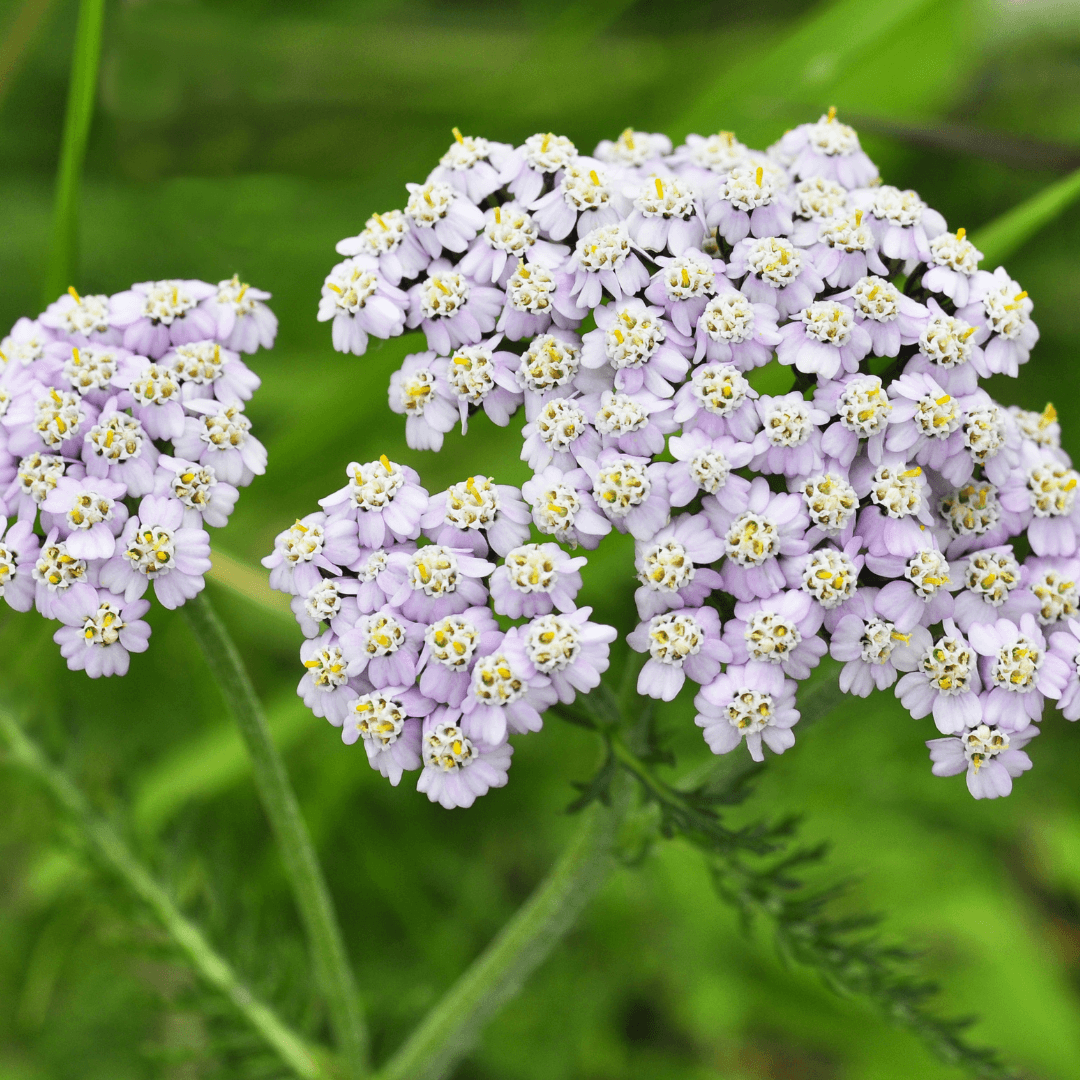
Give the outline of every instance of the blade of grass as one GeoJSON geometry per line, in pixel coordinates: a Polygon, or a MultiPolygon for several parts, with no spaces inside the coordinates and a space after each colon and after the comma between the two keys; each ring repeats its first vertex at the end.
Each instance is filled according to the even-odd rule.
{"type": "Polygon", "coordinates": [[[970,239],[984,254],[984,268],[993,268],[1018,250],[1033,237],[1062,214],[1080,198],[1080,169],[1078,169],[977,230],[970,239]]]}
{"type": "Polygon", "coordinates": [[[97,90],[105,0],[80,0],[65,119],[57,176],[51,249],[44,285],[43,303],[50,303],[72,283],[77,272],[79,213],[82,176],[97,90]]]}
{"type": "Polygon", "coordinates": [[[0,733],[9,746],[11,760],[37,777],[61,806],[75,819],[91,849],[151,908],[171,937],[205,981],[227,997],[296,1075],[304,1080],[321,1080],[328,1075],[317,1054],[266,1005],[253,995],[226,960],[216,952],[198,928],[183,915],[163,888],[141,864],[113,828],[95,814],[84,796],[63,772],[52,764],[9,713],[0,709],[0,733]]]}
{"type": "Polygon", "coordinates": [[[819,8],[771,47],[737,61],[670,127],[670,134],[677,142],[691,132],[708,133],[716,130],[734,110],[745,112],[748,104],[765,96],[776,99],[778,73],[783,73],[782,96],[787,100],[804,100],[809,96],[819,96],[831,84],[859,62],[862,56],[902,24],[929,7],[934,0],[892,0],[888,3],[868,3],[864,0],[837,0],[819,8]]]}
{"type": "Polygon", "coordinates": [[[250,756],[257,788],[273,832],[311,948],[317,979],[324,996],[337,1043],[350,1077],[361,1077],[367,1074],[368,1043],[366,1025],[332,899],[282,759],[272,739],[264,711],[235,645],[204,591],[181,609],[226,702],[234,716],[250,756]]]}
{"type": "Polygon", "coordinates": [[[260,567],[255,567],[216,548],[211,553],[212,567],[208,577],[238,595],[242,596],[267,612],[279,617],[291,626],[296,624],[291,610],[289,596],[269,588],[267,572],[260,567]]]}

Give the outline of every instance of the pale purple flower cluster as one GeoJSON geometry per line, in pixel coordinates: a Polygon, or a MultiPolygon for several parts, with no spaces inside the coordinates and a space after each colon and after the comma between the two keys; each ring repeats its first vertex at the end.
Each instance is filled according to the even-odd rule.
{"type": "Polygon", "coordinates": [[[413,185],[405,211],[373,216],[360,236],[341,245],[363,287],[345,294],[341,266],[327,280],[321,317],[335,319],[335,343],[422,327],[428,350],[410,355],[390,383],[390,408],[404,415],[410,447],[438,450],[446,433],[480,409],[502,426],[524,405],[521,456],[535,474],[521,489],[540,534],[592,550],[612,528],[635,537],[639,624],[627,640],[645,656],[638,692],[668,701],[695,682],[697,719],[712,750],[725,754],[744,740],[754,758],[792,746],[796,687],[828,652],[842,664],[841,688],[860,697],[891,688],[915,718],[931,716],[943,738],[929,744],[937,774],[965,771],[976,797],[1002,796],[1029,763],[1023,749],[1050,698],[1072,719],[1079,715],[1080,479],[1061,447],[1056,415],[1004,408],[978,384],[992,375],[1016,375],[1038,338],[1030,297],[1004,269],[981,270],[981,252],[915,194],[883,183],[854,131],[830,113],[796,128],[762,154],[723,132],[673,148],[665,136],[628,130],[585,156],[566,137],[538,133],[516,148],[460,137],[425,185],[413,185]]]}
{"type": "Polygon", "coordinates": [[[517,488],[477,475],[430,496],[414,470],[383,457],[374,462],[349,464],[347,485],[321,501],[322,510],[304,517],[277,536],[274,552],[265,559],[272,587],[293,595],[292,607],[306,639],[300,650],[305,671],[297,691],[312,711],[340,729],[347,745],[362,740],[370,764],[397,786],[404,772],[420,770],[417,787],[446,808],[465,807],[492,788],[505,785],[512,753],[509,735],[538,731],[547,707],[595,688],[607,666],[615,629],[588,621],[592,609],[576,605],[585,557],[572,557],[555,542],[530,542],[530,511],[517,488]]]}
{"type": "Polygon", "coordinates": [[[144,282],[116,295],[81,295],[72,287],[35,320],[21,318],[0,344],[0,596],[16,611],[36,611],[63,624],[54,637],[71,668],[95,677],[127,673],[131,653],[148,649],[150,592],[164,608],[177,608],[202,590],[211,559],[207,527],[224,527],[243,487],[265,471],[266,451],[253,435],[243,408],[261,382],[239,355],[273,346],[278,322],[265,303],[270,296],[233,278],[214,285],[190,279],[144,282]]]}

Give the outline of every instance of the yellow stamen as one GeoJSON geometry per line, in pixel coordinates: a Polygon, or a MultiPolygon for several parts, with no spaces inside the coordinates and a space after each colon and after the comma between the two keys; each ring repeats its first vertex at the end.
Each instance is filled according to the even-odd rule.
{"type": "Polygon", "coordinates": [[[1042,428],[1057,421],[1058,417],[1056,409],[1052,403],[1047,403],[1039,421],[1039,427],[1042,428]]]}
{"type": "Polygon", "coordinates": [[[627,127],[623,132],[620,138],[624,142],[628,149],[634,150],[633,131],[632,127],[627,127]]]}
{"type": "Polygon", "coordinates": [[[945,395],[935,401],[937,405],[943,405],[948,403],[951,399],[949,395],[945,395]]]}
{"type": "Polygon", "coordinates": [[[389,228],[381,214],[375,212],[373,216],[375,220],[384,231],[388,231],[389,228]]]}
{"type": "Polygon", "coordinates": [[[1014,301],[1018,302],[1028,297],[1027,291],[1022,291],[1014,296],[1014,301]]]}
{"type": "Polygon", "coordinates": [[[969,329],[959,336],[961,341],[966,341],[971,335],[975,333],[976,328],[970,327],[969,329]]]}
{"type": "Polygon", "coordinates": [[[921,467],[917,466],[913,468],[905,471],[900,474],[903,477],[915,477],[920,476],[922,472],[921,467]]]}
{"type": "Polygon", "coordinates": [[[759,166],[756,172],[756,185],[760,188],[762,185],[764,172],[763,167],[759,166]]]}
{"type": "Polygon", "coordinates": [[[855,215],[856,226],[861,226],[861,222],[863,214],[863,210],[856,210],[855,215]]]}
{"type": "Polygon", "coordinates": [[[966,235],[966,229],[962,227],[957,230],[956,236],[958,240],[962,240],[966,235]]]}
{"type": "Polygon", "coordinates": [[[655,185],[657,193],[658,198],[663,199],[664,195],[663,184],[661,178],[657,177],[655,180],[655,185]]]}
{"type": "Polygon", "coordinates": [[[463,138],[458,128],[456,126],[452,128],[452,132],[456,141],[460,144],[463,144],[463,138]]]}
{"type": "Polygon", "coordinates": [[[343,291],[340,287],[333,283],[327,282],[325,286],[339,295],[343,295],[343,291]]]}
{"type": "Polygon", "coordinates": [[[549,131],[544,137],[542,141],[541,148],[542,153],[547,151],[550,139],[552,138],[552,134],[549,131]]]}
{"type": "Polygon", "coordinates": [[[391,464],[387,456],[384,454],[380,456],[379,461],[383,466],[384,470],[389,474],[391,471],[391,464]]]}
{"type": "Polygon", "coordinates": [[[683,268],[681,272],[682,286],[687,289],[690,285],[690,280],[688,272],[686,268],[683,268]]]}
{"type": "Polygon", "coordinates": [[[596,186],[600,186],[600,181],[597,173],[595,170],[591,170],[589,174],[591,180],[596,186]]]}
{"type": "Polygon", "coordinates": [[[81,299],[74,286],[69,286],[67,291],[77,304],[81,304],[81,299]]]}
{"type": "Polygon", "coordinates": [[[501,224],[501,212],[499,207],[496,207],[494,211],[495,220],[497,224],[501,224]]]}
{"type": "Polygon", "coordinates": [[[835,106],[830,106],[827,117],[827,122],[831,123],[835,120],[837,111],[835,106]]]}

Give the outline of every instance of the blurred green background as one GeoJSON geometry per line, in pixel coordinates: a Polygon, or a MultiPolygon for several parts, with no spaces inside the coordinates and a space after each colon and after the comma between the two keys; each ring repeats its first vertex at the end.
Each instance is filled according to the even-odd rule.
{"type": "MultiPolygon", "coordinates": [[[[415,339],[384,343],[361,359],[335,355],[314,308],[338,238],[356,233],[369,213],[403,204],[405,181],[422,179],[450,141],[450,127],[517,143],[537,129],[567,134],[584,150],[629,126],[676,135],[728,128],[758,147],[834,104],[858,128],[889,183],[914,187],[956,227],[978,227],[1080,163],[1080,10],[1075,3],[862,0],[824,7],[798,0],[721,3],[396,2],[391,0],[130,0],[110,3],[84,198],[79,291],[108,292],[153,277],[243,278],[272,291],[281,326],[278,348],[253,360],[265,383],[249,409],[271,468],[248,489],[219,547],[254,564],[278,532],[341,482],[344,464],[385,453],[420,468],[431,491],[480,469],[520,483],[519,435],[479,422],[438,456],[410,452],[386,403],[386,380],[415,339]]],[[[857,876],[851,906],[885,912],[887,933],[925,950],[921,969],[944,985],[943,1009],[980,1017],[973,1033],[1034,1079],[1080,1078],[1080,734],[1055,715],[1031,750],[1036,765],[1006,802],[974,803],[961,782],[933,779],[922,742],[934,732],[882,697],[844,705],[770,765],[742,817],[804,812],[806,838],[836,845],[823,879],[857,876]]],[[[810,974],[782,968],[765,933],[748,939],[714,893],[697,852],[674,841],[613,879],[583,921],[456,1071],[460,1080],[630,1080],[647,1077],[803,1080],[941,1080],[961,1076],[857,1002],[836,999],[810,974]]],[[[450,815],[409,790],[391,788],[294,697],[299,631],[248,602],[211,585],[266,700],[327,871],[383,1059],[540,879],[569,830],[570,781],[590,776],[598,750],[588,733],[555,721],[518,745],[509,787],[450,815]]],[[[65,669],[43,620],[4,612],[0,626],[2,691],[236,965],[299,1028],[322,1034],[294,911],[240,748],[182,618],[156,609],[151,647],[124,681],[96,684],[65,669]]],[[[1,770],[0,795],[0,1080],[279,1076],[280,1066],[218,1000],[202,991],[145,912],[85,857],[67,822],[31,779],[1,770]]],[[[0,0],[0,326],[38,310],[76,4],[71,0],[0,0]]],[[[1059,405],[1068,449],[1080,450],[1075,342],[1080,318],[1080,210],[1072,210],[1008,262],[1034,300],[1043,338],[1020,380],[994,388],[1006,402],[1059,405]]],[[[585,596],[610,621],[631,621],[630,547],[615,542],[592,565],[585,596]]],[[[684,766],[706,756],[687,697],[663,716],[684,766]]]]}

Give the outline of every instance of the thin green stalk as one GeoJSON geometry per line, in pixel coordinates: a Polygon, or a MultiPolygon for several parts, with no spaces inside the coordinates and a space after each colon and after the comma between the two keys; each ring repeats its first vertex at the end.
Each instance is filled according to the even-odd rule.
{"type": "Polygon", "coordinates": [[[997,266],[1063,213],[1080,198],[1080,170],[1076,170],[1038,192],[1033,196],[978,229],[970,239],[984,254],[984,267],[989,269],[997,266]]]}
{"type": "Polygon", "coordinates": [[[312,950],[317,978],[328,1008],[335,1038],[350,1078],[367,1075],[368,1037],[358,994],[329,891],[282,760],[273,741],[264,711],[233,641],[204,592],[182,609],[227,703],[233,713],[250,754],[256,785],[272,828],[312,950]]]}
{"type": "Polygon", "coordinates": [[[94,814],[86,799],[63,772],[50,763],[40,749],[8,713],[0,710],[0,731],[10,748],[12,760],[35,775],[48,789],[57,802],[75,818],[90,846],[154,912],[167,931],[205,981],[228,998],[296,1075],[304,1080],[323,1080],[328,1074],[312,1049],[242,983],[228,962],[216,952],[197,927],[181,913],[164,889],[146,870],[111,826],[94,814]]]}
{"type": "Polygon", "coordinates": [[[77,264],[79,207],[83,169],[96,96],[104,14],[105,0],[80,0],[79,11],[55,194],[52,244],[44,285],[44,303],[53,302],[73,281],[77,264]]]}
{"type": "Polygon", "coordinates": [[[597,893],[615,866],[615,847],[618,825],[629,799],[629,790],[621,789],[612,809],[595,802],[583,811],[578,829],[544,880],[477,959],[451,987],[378,1074],[378,1080],[440,1080],[477,1040],[485,1023],[512,997],[571,927],[582,910],[597,893]]]}

